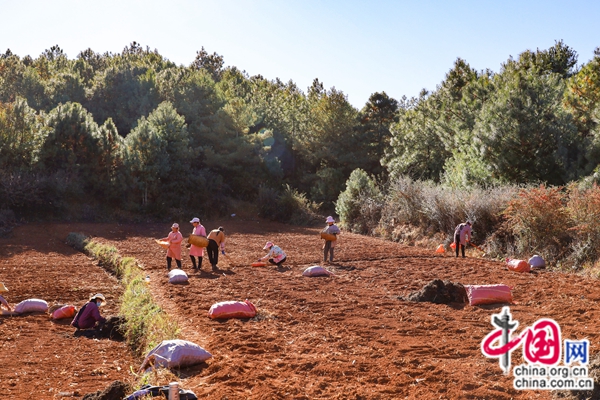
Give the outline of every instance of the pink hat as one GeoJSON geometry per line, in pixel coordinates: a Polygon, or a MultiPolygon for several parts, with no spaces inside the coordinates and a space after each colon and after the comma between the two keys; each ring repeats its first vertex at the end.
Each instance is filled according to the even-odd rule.
{"type": "Polygon", "coordinates": [[[268,241],[264,247],[263,249],[266,250],[273,246],[274,244],[272,242],[268,241]]]}
{"type": "Polygon", "coordinates": [[[326,223],[335,223],[335,221],[332,216],[328,216],[326,219],[326,223]]]}

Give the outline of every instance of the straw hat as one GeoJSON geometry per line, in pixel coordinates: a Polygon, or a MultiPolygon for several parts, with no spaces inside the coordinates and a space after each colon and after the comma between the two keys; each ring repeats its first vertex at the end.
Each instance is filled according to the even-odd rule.
{"type": "Polygon", "coordinates": [[[106,304],[106,300],[103,294],[99,293],[96,294],[90,297],[90,301],[94,299],[99,299],[101,300],[101,304],[99,305],[103,305],[106,304]]]}
{"type": "Polygon", "coordinates": [[[8,290],[4,284],[5,283],[0,282],[0,293],[3,292],[8,292],[8,290]]]}

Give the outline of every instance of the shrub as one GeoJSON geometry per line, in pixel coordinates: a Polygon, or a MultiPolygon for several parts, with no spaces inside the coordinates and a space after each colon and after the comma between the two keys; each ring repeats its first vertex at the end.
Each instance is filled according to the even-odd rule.
{"type": "Polygon", "coordinates": [[[335,208],[343,225],[353,232],[363,233],[367,233],[376,228],[381,217],[382,203],[382,195],[374,180],[362,169],[355,169],[346,182],[346,188],[338,197],[335,208]]]}
{"type": "Polygon", "coordinates": [[[484,189],[476,187],[467,189],[451,188],[430,182],[414,181],[407,177],[399,177],[389,184],[385,198],[380,225],[381,230],[389,236],[398,236],[392,232],[399,226],[407,226],[403,229],[412,230],[416,228],[424,235],[431,236],[442,231],[451,240],[456,224],[469,220],[474,222],[474,232],[477,238],[481,241],[488,237],[500,224],[502,220],[502,212],[506,207],[508,203],[516,194],[518,189],[513,186],[501,186],[484,189]]]}
{"type": "Polygon", "coordinates": [[[258,202],[259,216],[268,219],[286,223],[291,223],[297,225],[309,225],[317,222],[322,219],[317,212],[321,204],[314,203],[307,199],[305,194],[299,192],[289,185],[284,185],[283,191],[279,192],[274,189],[262,186],[259,189],[258,202]]]}
{"type": "Polygon", "coordinates": [[[517,197],[510,202],[504,213],[507,219],[508,226],[515,238],[515,251],[517,255],[534,253],[542,255],[548,260],[560,258],[565,255],[565,249],[570,241],[568,230],[571,226],[568,214],[565,207],[566,199],[561,187],[546,188],[543,184],[537,188],[521,189],[517,197]]]}
{"type": "Polygon", "coordinates": [[[580,187],[575,184],[570,185],[568,189],[568,201],[566,206],[566,210],[572,224],[570,231],[573,237],[571,260],[577,266],[597,260],[600,255],[600,189],[595,182],[589,188],[585,189],[580,187]]]}

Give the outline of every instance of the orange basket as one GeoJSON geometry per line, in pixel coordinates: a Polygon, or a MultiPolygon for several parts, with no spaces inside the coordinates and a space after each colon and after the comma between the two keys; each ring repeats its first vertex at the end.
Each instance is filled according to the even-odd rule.
{"type": "Polygon", "coordinates": [[[324,233],[325,232],[321,232],[320,234],[321,238],[327,241],[334,241],[337,239],[336,235],[324,233]]]}
{"type": "Polygon", "coordinates": [[[198,247],[207,247],[209,242],[208,239],[202,236],[195,235],[191,234],[188,239],[188,243],[198,247]]]}
{"type": "Polygon", "coordinates": [[[160,240],[155,240],[155,242],[165,249],[167,249],[169,246],[169,242],[160,240]]]}

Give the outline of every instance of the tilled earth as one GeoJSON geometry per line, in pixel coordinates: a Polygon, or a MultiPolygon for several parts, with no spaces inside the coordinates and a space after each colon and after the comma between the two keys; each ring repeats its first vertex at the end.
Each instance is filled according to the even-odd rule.
{"type": "MultiPolygon", "coordinates": [[[[322,263],[322,242],[318,236],[319,228],[302,228],[262,221],[230,219],[205,223],[207,230],[223,225],[227,236],[226,257],[220,256],[219,271],[212,272],[206,256],[200,273],[194,272],[184,247],[183,268],[191,275],[187,285],[168,284],[164,250],[153,241],[169,233],[171,224],[43,224],[19,226],[10,238],[0,240],[0,280],[11,290],[4,295],[12,305],[29,298],[42,298],[50,304],[67,303],[80,307],[92,293],[102,292],[109,302],[102,310],[103,315],[117,315],[121,288],[118,281],[87,257],[64,244],[68,232],[80,232],[116,247],[122,256],[134,256],[151,277],[150,285],[155,299],[181,327],[181,338],[197,343],[214,355],[206,364],[178,371],[181,386],[209,399],[551,399],[550,391],[520,391],[513,389],[512,375],[504,375],[497,360],[484,358],[480,349],[481,340],[494,329],[490,322],[491,314],[500,312],[503,305],[471,306],[457,303],[441,304],[411,302],[403,299],[436,278],[464,284],[507,284],[513,288],[512,317],[519,322],[519,331],[544,317],[555,319],[561,326],[563,338],[588,339],[594,354],[600,330],[600,290],[597,280],[546,271],[524,274],[507,271],[503,263],[476,257],[482,253],[470,253],[466,259],[359,235],[342,233],[336,249],[336,262],[326,267],[336,275],[330,277],[308,278],[301,275],[305,268],[322,263]],[[247,320],[210,320],[206,314],[211,305],[220,301],[247,299],[256,304],[258,317],[247,320]],[[289,256],[284,268],[249,266],[261,255],[267,239],[277,243],[289,256]]],[[[45,314],[28,314],[16,317],[0,316],[0,378],[1,398],[18,399],[76,398],[105,388],[116,379],[131,383],[142,360],[133,356],[124,342],[75,336],[68,322],[51,322],[45,314]]],[[[512,353],[512,366],[523,362],[521,350],[512,353]]],[[[181,223],[184,236],[191,234],[191,225],[181,223]]]]}

